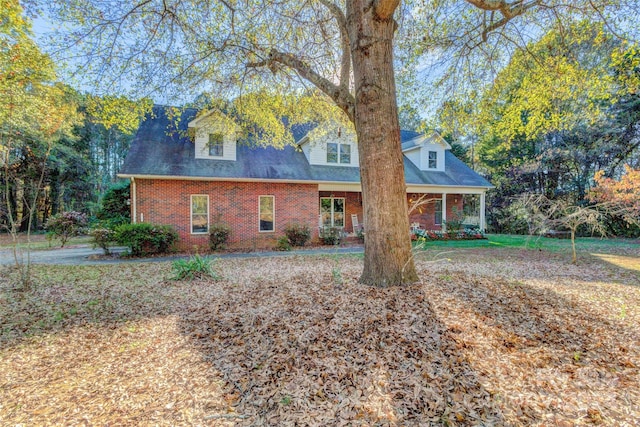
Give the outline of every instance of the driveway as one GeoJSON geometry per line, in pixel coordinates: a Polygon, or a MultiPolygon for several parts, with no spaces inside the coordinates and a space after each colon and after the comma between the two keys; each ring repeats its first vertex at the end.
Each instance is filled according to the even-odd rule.
{"type": "MultiPolygon", "coordinates": [[[[170,261],[183,258],[188,258],[188,255],[173,255],[161,257],[139,258],[120,258],[116,255],[122,253],[127,249],[123,247],[110,248],[116,256],[112,257],[104,257],[102,249],[94,249],[89,245],[78,245],[69,247],[43,250],[33,250],[30,254],[30,261],[34,264],[67,265],[94,265],[120,263],[143,262],[155,262],[170,261]]],[[[220,258],[245,258],[301,255],[336,254],[354,254],[363,253],[364,250],[362,246],[325,247],[286,251],[272,251],[240,253],[225,253],[213,255],[220,258]]],[[[15,262],[12,250],[2,249],[0,253],[0,265],[10,265],[15,262]]],[[[26,261],[27,254],[22,252],[23,260],[26,261]]]]}

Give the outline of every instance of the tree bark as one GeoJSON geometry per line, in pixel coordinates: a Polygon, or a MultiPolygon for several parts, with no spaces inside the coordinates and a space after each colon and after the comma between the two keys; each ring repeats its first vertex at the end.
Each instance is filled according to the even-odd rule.
{"type": "Polygon", "coordinates": [[[364,270],[360,279],[361,283],[382,287],[412,283],[418,280],[412,256],[407,207],[403,157],[401,147],[393,61],[393,39],[396,23],[388,13],[382,17],[375,13],[377,9],[370,0],[347,0],[347,23],[351,45],[355,90],[355,126],[357,134],[364,210],[365,238],[364,270]]]}

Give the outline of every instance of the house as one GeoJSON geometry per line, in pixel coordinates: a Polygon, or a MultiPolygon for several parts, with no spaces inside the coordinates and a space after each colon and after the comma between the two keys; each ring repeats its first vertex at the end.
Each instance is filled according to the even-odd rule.
{"type": "MultiPolygon", "coordinates": [[[[196,110],[184,110],[177,129],[172,127],[171,111],[166,107],[156,106],[140,127],[134,139],[119,176],[130,179],[132,221],[174,225],[179,234],[182,248],[207,247],[210,225],[220,220],[231,227],[229,246],[249,248],[271,247],[289,223],[309,224],[317,239],[320,225],[338,227],[349,233],[354,232],[354,223],[364,223],[357,148],[354,135],[337,128],[313,133],[309,125],[293,127],[293,133],[298,145],[279,149],[248,144],[229,120],[217,112],[196,117],[196,110]]],[[[450,153],[450,146],[437,133],[422,135],[415,132],[401,131],[408,204],[426,195],[430,202],[421,206],[411,214],[410,222],[423,228],[436,230],[444,228],[448,218],[465,216],[462,221],[484,227],[485,193],[492,185],[450,153]]]]}

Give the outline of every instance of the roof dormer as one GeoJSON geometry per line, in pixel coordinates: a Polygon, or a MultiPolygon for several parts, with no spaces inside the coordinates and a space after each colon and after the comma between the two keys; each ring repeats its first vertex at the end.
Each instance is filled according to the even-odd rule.
{"type": "Polygon", "coordinates": [[[315,128],[299,141],[299,145],[311,165],[316,165],[359,167],[359,160],[355,133],[352,128],[338,123],[330,122],[315,128]]]}
{"type": "Polygon", "coordinates": [[[211,159],[236,161],[236,152],[237,136],[239,132],[238,127],[235,122],[224,114],[216,110],[212,110],[203,114],[191,121],[188,125],[189,129],[194,129],[195,133],[194,143],[195,147],[195,159],[211,159]]]}
{"type": "Polygon", "coordinates": [[[402,144],[402,150],[404,155],[421,170],[426,171],[445,171],[445,150],[450,150],[451,146],[442,138],[438,132],[434,131],[430,134],[418,136],[402,144]]]}

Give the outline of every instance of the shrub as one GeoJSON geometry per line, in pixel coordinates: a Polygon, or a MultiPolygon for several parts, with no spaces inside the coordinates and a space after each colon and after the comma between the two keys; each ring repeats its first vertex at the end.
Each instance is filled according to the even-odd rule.
{"type": "Polygon", "coordinates": [[[412,240],[424,241],[429,240],[467,240],[484,239],[486,238],[482,233],[478,227],[470,227],[462,230],[447,232],[443,232],[439,230],[434,231],[430,230],[415,230],[412,234],[412,240]]]}
{"type": "Polygon", "coordinates": [[[130,198],[130,186],[128,181],[123,181],[113,185],[105,191],[104,195],[101,202],[101,207],[96,214],[96,217],[103,223],[107,224],[108,228],[115,228],[116,226],[130,222],[130,206],[128,202],[130,198]]]}
{"type": "Polygon", "coordinates": [[[291,250],[291,246],[289,238],[285,235],[286,236],[281,236],[277,241],[275,248],[275,250],[282,251],[289,251],[291,250]]]}
{"type": "Polygon", "coordinates": [[[462,227],[463,223],[463,215],[455,205],[451,210],[450,217],[445,221],[447,230],[451,232],[455,232],[459,231],[462,227]]]}
{"type": "Polygon", "coordinates": [[[137,223],[135,224],[123,224],[116,228],[115,235],[115,239],[118,243],[129,247],[131,254],[137,256],[153,253],[167,253],[178,239],[178,234],[171,226],[165,225],[155,225],[148,223],[137,223]]]}
{"type": "Polygon", "coordinates": [[[187,260],[183,259],[174,261],[172,265],[172,270],[174,274],[171,279],[174,280],[183,280],[187,279],[191,280],[196,279],[203,279],[208,277],[218,281],[221,277],[215,270],[211,264],[215,261],[207,257],[202,257],[196,254],[196,255],[187,260]]]}
{"type": "Polygon", "coordinates": [[[115,237],[115,231],[111,229],[107,228],[99,227],[100,228],[95,228],[90,231],[90,234],[93,238],[93,248],[99,247],[103,249],[105,255],[109,255],[110,251],[109,247],[111,243],[115,237]]]}
{"type": "Polygon", "coordinates": [[[209,239],[211,251],[215,251],[224,248],[228,240],[229,236],[231,232],[231,228],[227,225],[221,222],[217,222],[211,225],[209,239]]]}
{"type": "Polygon", "coordinates": [[[75,236],[82,234],[88,223],[87,216],[83,213],[72,211],[60,213],[49,218],[46,223],[45,227],[52,237],[61,240],[61,247],[64,247],[69,238],[75,236]]]}
{"type": "Polygon", "coordinates": [[[311,231],[308,225],[294,224],[290,224],[285,227],[284,231],[289,243],[293,246],[303,246],[308,243],[311,238],[311,231]]]}
{"type": "Polygon", "coordinates": [[[319,237],[321,242],[326,245],[336,245],[340,243],[342,236],[342,229],[335,227],[321,227],[319,237]]]}

